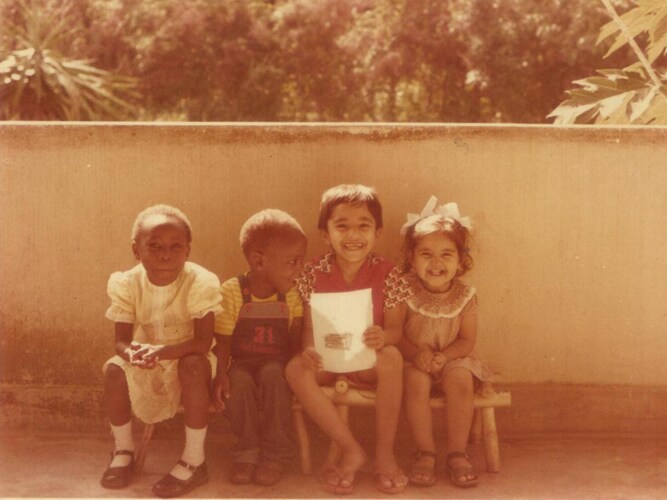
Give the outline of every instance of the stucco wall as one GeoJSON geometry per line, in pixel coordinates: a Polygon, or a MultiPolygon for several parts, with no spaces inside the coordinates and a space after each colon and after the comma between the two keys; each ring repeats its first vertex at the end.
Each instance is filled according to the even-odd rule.
{"type": "Polygon", "coordinates": [[[237,238],[240,226],[251,213],[266,207],[282,208],[299,219],[310,237],[309,256],[325,250],[315,228],[319,198],[323,190],[338,183],[359,182],[377,187],[384,204],[386,229],[377,250],[396,261],[400,259],[398,230],[408,211],[419,211],[431,193],[443,201],[454,201],[475,221],[474,269],[467,279],[477,287],[480,300],[479,354],[501,372],[504,381],[659,385],[666,381],[667,225],[667,129],[566,128],[515,126],[392,126],[255,125],[0,124],[0,383],[100,384],[100,366],[112,352],[112,324],[103,317],[108,303],[104,287],[109,273],[135,265],[130,249],[130,228],[136,213],[150,204],[166,202],[184,209],[194,225],[193,259],[225,279],[245,269],[237,238]]]}

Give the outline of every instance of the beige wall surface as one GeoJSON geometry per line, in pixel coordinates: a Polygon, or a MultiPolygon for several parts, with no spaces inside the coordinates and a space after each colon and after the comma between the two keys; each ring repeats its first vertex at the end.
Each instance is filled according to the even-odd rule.
{"type": "Polygon", "coordinates": [[[509,126],[312,125],[42,124],[0,124],[0,382],[72,384],[100,384],[100,366],[112,353],[112,324],[103,317],[107,306],[106,283],[109,273],[130,268],[135,263],[130,249],[130,228],[137,212],[161,201],[181,207],[191,219],[195,231],[191,259],[227,279],[246,268],[238,244],[238,229],[249,215],[268,206],[287,210],[301,222],[310,239],[309,256],[326,250],[315,228],[320,194],[337,183],[361,183],[377,187],[385,210],[385,229],[377,251],[400,263],[400,228],[408,212],[418,212],[432,193],[442,202],[455,201],[475,222],[474,269],[466,279],[477,287],[481,311],[477,353],[502,374],[503,381],[657,385],[667,381],[667,327],[667,129],[509,126]]]}

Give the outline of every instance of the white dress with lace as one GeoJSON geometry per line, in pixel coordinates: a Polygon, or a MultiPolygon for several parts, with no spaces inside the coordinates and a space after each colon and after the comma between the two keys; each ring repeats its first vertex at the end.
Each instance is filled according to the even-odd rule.
{"type": "MultiPolygon", "coordinates": [[[[109,278],[107,291],[112,303],[106,312],[106,317],[115,322],[134,324],[133,340],[142,343],[170,345],[180,343],[194,338],[194,319],[200,319],[210,312],[217,313],[222,311],[219,279],[216,275],[195,263],[187,262],[175,282],[165,286],[151,284],[142,263],[128,271],[113,273],[109,278]]],[[[154,423],[173,417],[180,403],[181,389],[178,377],[178,360],[163,360],[153,369],[144,369],[132,365],[116,354],[105,363],[103,370],[111,363],[122,368],[126,376],[133,413],[145,423],[154,423]]],[[[215,374],[215,357],[209,351],[208,358],[215,374]]]]}

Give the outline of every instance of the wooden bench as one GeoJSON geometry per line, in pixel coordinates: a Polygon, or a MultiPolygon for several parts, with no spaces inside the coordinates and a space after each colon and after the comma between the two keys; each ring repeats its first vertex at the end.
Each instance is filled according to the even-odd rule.
{"type": "MultiPolygon", "coordinates": [[[[483,440],[487,467],[487,472],[498,472],[500,468],[499,448],[495,417],[495,407],[509,407],[511,403],[511,394],[507,392],[495,392],[491,383],[483,383],[481,389],[474,394],[474,415],[470,438],[471,442],[478,443],[483,440]]],[[[348,423],[349,406],[370,407],[375,406],[376,392],[357,388],[350,385],[344,377],[339,377],[334,386],[322,386],[322,390],[333,402],[342,419],[348,423]]],[[[310,442],[301,405],[295,400],[292,407],[295,427],[300,451],[300,458],[302,473],[306,475],[312,473],[312,467],[310,449],[310,442]]],[[[446,404],[445,395],[430,398],[431,408],[443,408],[446,404]]],[[[334,449],[329,453],[337,453],[334,449]]]]}

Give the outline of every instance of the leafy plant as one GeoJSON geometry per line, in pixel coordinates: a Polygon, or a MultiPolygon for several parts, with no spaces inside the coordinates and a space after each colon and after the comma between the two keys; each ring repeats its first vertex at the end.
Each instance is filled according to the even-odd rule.
{"type": "Polygon", "coordinates": [[[5,18],[3,30],[12,34],[15,40],[13,49],[0,63],[0,118],[7,120],[83,120],[124,119],[134,115],[134,108],[128,99],[134,97],[135,80],[119,76],[91,65],[89,60],[66,57],[61,51],[72,28],[72,5],[68,2],[39,2],[35,0],[17,0],[15,14],[11,21],[5,18]]]}
{"type": "Polygon", "coordinates": [[[598,43],[608,40],[613,41],[606,55],[610,55],[625,46],[630,46],[639,61],[623,69],[599,70],[598,75],[572,82],[582,87],[568,91],[569,97],[547,116],[555,118],[554,123],[559,124],[589,123],[604,124],[667,124],[667,74],[659,74],[659,68],[664,69],[667,50],[667,3],[659,0],[637,0],[636,6],[619,17],[609,0],[601,0],[613,19],[600,30],[598,43]],[[637,39],[645,45],[645,53],[640,46],[637,39]]]}

